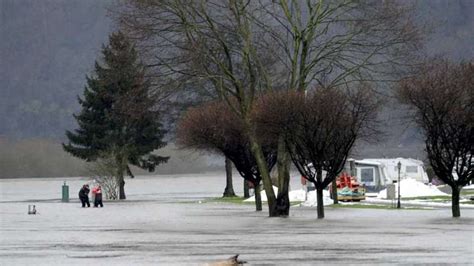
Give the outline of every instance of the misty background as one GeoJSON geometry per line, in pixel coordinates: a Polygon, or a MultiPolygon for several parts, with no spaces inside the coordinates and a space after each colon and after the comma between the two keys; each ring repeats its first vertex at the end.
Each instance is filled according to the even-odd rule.
{"type": "MultiPolygon", "coordinates": [[[[87,164],[64,152],[60,144],[66,140],[64,133],[66,129],[72,130],[77,126],[72,114],[80,111],[76,95],[82,95],[85,84],[85,75],[91,73],[95,61],[100,55],[101,45],[107,42],[108,34],[117,29],[109,15],[109,9],[119,1],[105,0],[0,0],[0,178],[13,177],[76,176],[87,175],[87,164]]],[[[474,58],[474,0],[421,0],[413,2],[417,8],[417,21],[427,28],[424,52],[429,55],[441,55],[457,61],[474,58]]],[[[390,102],[381,115],[384,122],[382,129],[385,133],[377,143],[358,145],[353,152],[354,158],[375,157],[408,157],[424,159],[424,148],[420,131],[402,119],[406,112],[404,107],[395,102],[390,102]]],[[[223,159],[218,156],[211,156],[177,149],[173,144],[172,135],[167,138],[170,144],[158,153],[171,157],[170,162],[159,166],[156,173],[164,174],[200,172],[223,169],[223,159]]]]}

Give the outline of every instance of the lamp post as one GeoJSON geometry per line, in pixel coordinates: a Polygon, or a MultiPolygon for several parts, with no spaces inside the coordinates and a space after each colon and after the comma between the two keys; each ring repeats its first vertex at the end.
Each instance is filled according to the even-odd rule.
{"type": "Polygon", "coordinates": [[[397,209],[400,209],[401,208],[400,197],[400,174],[401,166],[401,162],[399,161],[397,165],[398,171],[398,196],[397,205],[397,209]]]}

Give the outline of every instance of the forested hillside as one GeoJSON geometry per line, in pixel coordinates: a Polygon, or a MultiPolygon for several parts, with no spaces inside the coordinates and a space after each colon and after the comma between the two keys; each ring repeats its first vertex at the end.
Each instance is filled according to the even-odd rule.
{"type": "MultiPolygon", "coordinates": [[[[80,0],[0,0],[0,69],[0,135],[15,138],[42,137],[53,138],[62,138],[66,129],[75,128],[75,123],[71,115],[78,107],[76,96],[82,92],[85,80],[85,75],[89,73],[98,54],[102,43],[106,41],[108,33],[113,29],[112,21],[107,15],[107,9],[114,1],[80,0]]],[[[433,34],[428,35],[426,49],[429,54],[446,54],[455,59],[474,57],[474,1],[466,0],[425,0],[416,2],[420,22],[428,22],[433,34]]]]}
{"type": "Polygon", "coordinates": [[[33,137],[62,138],[65,129],[76,127],[71,115],[78,107],[76,97],[83,89],[86,74],[92,69],[93,63],[99,53],[101,45],[107,38],[112,28],[111,20],[107,16],[106,8],[110,1],[82,0],[63,1],[53,0],[38,1],[32,0],[0,0],[1,21],[0,26],[0,115],[0,134],[12,138],[28,138],[33,137]]]}
{"type": "MultiPolygon", "coordinates": [[[[5,148],[12,149],[20,146],[6,143],[26,141],[30,139],[47,139],[48,145],[54,146],[64,140],[65,129],[75,129],[76,123],[71,115],[79,109],[76,97],[82,93],[84,87],[86,74],[90,74],[95,60],[99,56],[102,43],[106,42],[108,35],[114,28],[114,23],[108,15],[109,8],[118,1],[108,0],[0,0],[0,135],[2,147],[0,153],[10,160],[11,156],[6,154],[5,148]]],[[[424,52],[430,55],[445,55],[456,60],[463,58],[474,58],[474,0],[422,0],[413,2],[417,9],[417,19],[428,32],[424,52]]],[[[400,124],[399,119],[405,112],[396,104],[392,104],[383,114],[385,122],[384,129],[387,134],[375,145],[358,147],[356,151],[360,156],[422,156],[423,152],[418,130],[408,125],[400,124]]],[[[4,169],[9,165],[5,159],[0,167],[4,169]]],[[[67,156],[59,149],[53,150],[61,156],[67,156]]],[[[39,140],[40,146],[44,145],[43,140],[39,140]]]]}

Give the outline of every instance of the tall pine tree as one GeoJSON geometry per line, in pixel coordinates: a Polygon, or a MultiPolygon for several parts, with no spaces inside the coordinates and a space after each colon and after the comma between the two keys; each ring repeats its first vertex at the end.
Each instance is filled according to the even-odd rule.
{"type": "Polygon", "coordinates": [[[82,109],[79,114],[74,116],[80,127],[73,132],[65,131],[69,142],[63,145],[64,150],[79,158],[89,161],[94,161],[105,156],[113,156],[117,168],[116,175],[119,185],[119,199],[125,199],[124,180],[124,174],[132,175],[129,168],[129,164],[151,171],[158,165],[167,161],[169,158],[151,154],[156,149],[163,147],[166,143],[162,141],[165,132],[160,121],[160,114],[156,107],[157,99],[148,81],[145,77],[145,67],[139,62],[137,53],[133,45],[122,32],[117,32],[109,35],[109,44],[102,47],[103,65],[96,61],[95,66],[95,75],[86,77],[87,81],[83,97],[78,99],[82,109]]]}

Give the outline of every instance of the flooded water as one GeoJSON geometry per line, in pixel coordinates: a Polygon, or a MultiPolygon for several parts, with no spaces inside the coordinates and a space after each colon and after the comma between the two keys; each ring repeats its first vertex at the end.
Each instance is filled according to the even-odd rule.
{"type": "MultiPolygon", "coordinates": [[[[258,213],[254,211],[254,206],[222,203],[202,203],[203,199],[221,196],[225,185],[224,174],[204,174],[202,175],[139,177],[126,182],[128,200],[116,202],[105,202],[104,208],[81,208],[77,198],[77,191],[86,180],[79,179],[15,179],[0,180],[0,265],[201,265],[237,254],[251,265],[304,265],[327,264],[411,264],[420,263],[453,264],[457,263],[468,264],[474,262],[474,209],[463,210],[461,219],[452,219],[450,209],[422,210],[387,210],[338,208],[326,207],[326,219],[317,221],[315,208],[292,207],[290,218],[268,218],[266,211],[258,213]],[[61,186],[64,180],[70,185],[71,203],[60,203],[61,186]],[[36,204],[38,215],[27,215],[28,204],[36,204]]],[[[241,194],[241,178],[235,177],[234,184],[237,193],[241,194]]],[[[298,186],[299,179],[292,180],[293,187],[298,186]]]]}

